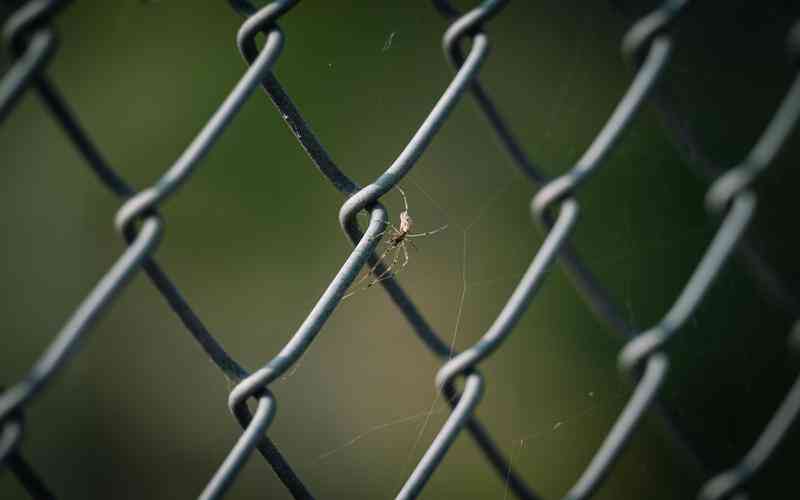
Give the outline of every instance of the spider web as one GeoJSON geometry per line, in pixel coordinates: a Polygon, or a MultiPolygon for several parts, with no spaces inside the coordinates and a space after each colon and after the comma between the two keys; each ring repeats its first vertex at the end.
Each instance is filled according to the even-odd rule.
{"type": "MultiPolygon", "coordinates": [[[[413,283],[421,283],[415,269],[426,265],[425,260],[443,261],[435,247],[449,246],[444,267],[457,267],[457,273],[443,273],[455,299],[449,328],[435,328],[441,333],[446,333],[451,350],[461,350],[477,340],[502,306],[541,242],[541,233],[535,229],[529,214],[529,201],[534,191],[520,173],[510,168],[493,170],[481,188],[477,206],[465,204],[452,196],[425,168],[425,164],[437,161],[423,158],[418,167],[403,183],[409,202],[409,212],[416,222],[415,232],[423,232],[447,223],[447,232],[417,241],[421,250],[413,253],[408,268],[399,278],[414,299],[418,295],[413,283]],[[493,255],[496,260],[498,246],[505,248],[515,265],[501,266],[486,257],[493,255]]],[[[519,466],[525,477],[531,468],[541,472],[542,450],[531,450],[531,443],[567,444],[575,450],[567,471],[542,487],[545,492],[550,487],[557,496],[566,489],[589,460],[586,454],[596,448],[628,394],[628,384],[619,383],[614,364],[616,344],[600,341],[607,352],[590,356],[594,359],[605,357],[603,368],[591,370],[573,380],[562,379],[557,382],[546,409],[533,418],[525,419],[530,407],[515,419],[513,406],[526,403],[500,401],[489,394],[477,413],[490,413],[489,425],[513,466],[519,466]],[[500,420],[524,421],[505,429],[492,424],[500,413],[500,420]],[[598,372],[605,382],[597,383],[598,372]]],[[[431,388],[430,403],[421,410],[406,413],[367,427],[339,444],[316,453],[316,461],[328,463],[334,457],[370,439],[376,443],[381,435],[399,427],[412,429],[409,443],[394,442],[392,447],[407,448],[398,471],[392,474],[392,494],[398,491],[449,413],[449,408],[437,390],[431,388]]],[[[625,267],[633,255],[658,253],[679,247],[709,229],[703,221],[683,229],[679,238],[653,238],[642,241],[635,219],[636,202],[623,194],[622,229],[618,236],[623,242],[623,251],[602,258],[598,263],[614,271],[625,267]]],[[[544,106],[544,123],[553,123],[581,110],[589,96],[579,82],[590,72],[587,47],[592,41],[590,37],[573,41],[566,72],[559,79],[558,95],[544,106]]],[[[570,286],[560,282],[556,294],[548,291],[556,277],[550,276],[534,305],[525,316],[539,315],[539,320],[525,321],[510,336],[541,335],[541,331],[531,332],[532,325],[555,330],[589,322],[597,330],[597,325],[585,310],[577,323],[563,320],[544,311],[557,297],[572,294],[570,286]]],[[[547,128],[537,137],[539,147],[558,150],[557,137],[570,136],[570,127],[574,125],[571,116],[564,125],[547,128]]],[[[626,275],[621,285],[624,305],[633,324],[638,324],[635,277],[626,275]]],[[[584,310],[585,306],[573,294],[570,305],[558,308],[584,310]]],[[[577,347],[558,345],[558,356],[569,356],[577,347]]],[[[487,360],[486,364],[497,377],[496,360],[487,360]]],[[[571,144],[568,153],[575,158],[582,150],[571,144]]],[[[505,346],[495,357],[502,358],[514,347],[505,346]]],[[[550,372],[560,377],[570,369],[561,368],[550,372]]],[[[507,480],[500,486],[504,498],[508,496],[507,480]]],[[[517,397],[541,400],[531,392],[517,397]]],[[[571,365],[576,365],[588,356],[583,352],[571,365]]],[[[632,176],[629,189],[637,190],[636,178],[632,176]]],[[[470,440],[463,435],[457,442],[457,447],[470,440]]],[[[483,168],[472,164],[468,171],[472,173],[483,168]]],[[[551,338],[543,340],[545,345],[557,343],[551,338]]],[[[368,300],[362,294],[349,300],[368,300]]],[[[490,392],[493,388],[491,377],[487,377],[490,392]]],[[[549,175],[558,175],[557,169],[552,169],[549,175]]],[[[508,391],[502,391],[502,397],[508,398],[508,391]]],[[[569,164],[562,159],[557,165],[569,164]]],[[[375,288],[368,293],[380,294],[375,288]]]]}
{"type": "MultiPolygon", "coordinates": [[[[164,207],[170,222],[158,256],[214,335],[247,367],[258,368],[280,350],[352,248],[335,221],[341,198],[312,167],[265,97],[251,98],[177,202],[164,207]]],[[[224,407],[231,388],[143,278],[129,287],[77,358],[30,413],[24,450],[66,496],[187,497],[197,493],[242,431],[224,407]],[[63,466],[55,449],[77,453],[82,471],[63,466]]],[[[280,411],[268,432],[317,495],[338,497],[362,487],[366,498],[394,496],[450,411],[432,383],[441,361],[429,355],[379,287],[374,287],[341,304],[311,348],[276,387],[280,411]]],[[[230,37],[241,22],[224,3],[199,8],[188,24],[186,1],[92,9],[79,1],[58,19],[65,45],[49,68],[71,104],[114,165],[138,186],[148,185],[177,156],[244,68],[230,37]],[[149,35],[129,44],[144,24],[149,35]]],[[[491,131],[467,95],[404,183],[419,232],[450,223],[448,231],[420,240],[399,280],[439,334],[459,350],[475,343],[497,314],[542,241],[527,207],[534,190],[499,148],[491,149],[491,131]]],[[[364,182],[375,178],[452,76],[438,49],[445,24],[428,5],[373,2],[359,10],[308,2],[286,19],[287,45],[277,73],[347,174],[364,182]]],[[[480,365],[488,387],[477,413],[515,468],[544,498],[559,498],[588,462],[630,391],[613,366],[620,345],[591,316],[556,267],[501,350],[480,365]]],[[[3,303],[9,349],[0,361],[4,381],[18,380],[83,294],[124,248],[108,224],[119,203],[95,182],[63,133],[30,95],[8,122],[0,140],[5,158],[3,212],[9,232],[2,280],[10,285],[3,303]]],[[[486,27],[493,49],[480,75],[526,150],[552,177],[565,171],[602,124],[633,73],[619,56],[619,39],[631,22],[611,15],[608,6],[513,2],[486,27]]],[[[670,157],[648,105],[602,172],[578,194],[583,209],[573,240],[587,264],[620,299],[632,323],[643,327],[658,319],[698,258],[714,223],[702,209],[703,190],[676,173],[687,166],[670,157]]],[[[748,47],[750,30],[740,30],[731,37],[705,37],[734,42],[736,64],[721,72],[719,57],[688,46],[677,51],[668,81],[703,88],[683,107],[700,115],[737,118],[708,128],[723,133],[714,144],[747,147],[773,105],[769,92],[784,89],[768,72],[774,61],[742,71],[744,61],[778,53],[780,44],[748,47]],[[688,51],[701,62],[678,74],[688,51]],[[709,88],[732,97],[707,99],[709,88]]],[[[784,346],[765,362],[740,339],[753,324],[739,308],[758,293],[725,286],[716,288],[680,338],[716,346],[674,356],[677,363],[692,359],[702,371],[725,355],[728,365],[714,367],[734,401],[722,419],[695,414],[693,422],[713,422],[722,453],[752,437],[739,422],[743,402],[766,413],[772,403],[756,393],[775,384],[740,381],[782,356],[784,346]],[[713,321],[704,321],[705,309],[717,307],[713,321]]],[[[676,491],[685,470],[659,436],[645,429],[634,441],[599,498],[686,498],[697,491],[676,491]]],[[[512,496],[463,433],[424,491],[427,498],[512,496]]],[[[258,457],[252,457],[231,495],[285,495],[285,490],[258,457]]],[[[664,392],[707,397],[697,375],[664,392]]],[[[774,333],[774,311],[763,307],[755,331],[774,333]]],[[[8,474],[0,475],[0,497],[14,497],[20,486],[8,474]]],[[[397,192],[384,196],[395,224],[401,204],[397,192]]],[[[786,222],[771,235],[789,252],[786,222]]],[[[724,145],[714,152],[738,158],[733,148],[724,145]]],[[[759,194],[760,211],[777,201],[759,194]]],[[[692,417],[689,405],[673,406],[692,417]]]]}

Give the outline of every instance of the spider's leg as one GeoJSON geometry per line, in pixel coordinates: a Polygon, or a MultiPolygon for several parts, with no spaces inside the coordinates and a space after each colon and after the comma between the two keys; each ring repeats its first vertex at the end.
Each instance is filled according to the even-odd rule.
{"type": "Polygon", "coordinates": [[[386,267],[384,271],[371,282],[367,285],[367,289],[368,288],[381,281],[387,277],[393,275],[392,271],[396,265],[399,259],[401,245],[397,245],[396,247],[392,247],[395,249],[390,265],[386,267]]]}
{"type": "Polygon", "coordinates": [[[447,224],[428,232],[412,234],[408,234],[407,233],[406,238],[413,238],[433,235],[444,230],[448,228],[447,224]]]}
{"type": "Polygon", "coordinates": [[[386,248],[383,252],[378,258],[376,262],[364,276],[359,282],[359,283],[368,277],[375,272],[376,268],[379,266],[386,256],[394,247],[388,244],[386,248]]]}
{"type": "Polygon", "coordinates": [[[418,247],[414,244],[412,240],[408,239],[403,241],[406,242],[410,244],[412,248],[416,251],[418,251],[418,247]]]}
{"type": "MultiPolygon", "coordinates": [[[[386,232],[386,229],[384,230],[372,237],[372,241],[380,239],[386,232]]],[[[392,225],[390,221],[385,220],[380,222],[385,226],[389,226],[393,229],[396,230],[396,228],[392,225]]]]}
{"type": "MultiPolygon", "coordinates": [[[[388,222],[384,221],[384,225],[385,224],[391,227],[391,228],[394,232],[394,234],[400,234],[401,232],[399,229],[392,224],[388,222]]],[[[373,237],[373,241],[380,238],[381,237],[385,234],[387,230],[385,230],[373,237]]]]}
{"type": "MultiPolygon", "coordinates": [[[[359,287],[369,276],[373,274],[378,266],[393,247],[388,245],[385,250],[381,254],[374,265],[365,273],[362,277],[352,284],[350,288],[352,291],[348,293],[343,296],[342,300],[351,296],[357,292],[359,287]]],[[[364,289],[368,287],[362,288],[364,289]]]]}
{"type": "Polygon", "coordinates": [[[392,261],[380,275],[375,277],[375,279],[366,287],[368,288],[377,283],[392,273],[392,271],[397,264],[397,262],[400,257],[400,245],[396,245],[393,249],[394,249],[394,254],[392,254],[392,261]]]}
{"type": "MultiPolygon", "coordinates": [[[[397,268],[393,269],[393,271],[390,275],[381,277],[373,281],[370,286],[371,286],[381,281],[383,281],[392,277],[396,277],[398,273],[405,268],[409,261],[409,256],[404,242],[398,246],[402,247],[404,259],[402,263],[397,268]]],[[[397,253],[399,258],[399,249],[397,253]]],[[[394,259],[396,261],[399,259],[394,259]]]]}

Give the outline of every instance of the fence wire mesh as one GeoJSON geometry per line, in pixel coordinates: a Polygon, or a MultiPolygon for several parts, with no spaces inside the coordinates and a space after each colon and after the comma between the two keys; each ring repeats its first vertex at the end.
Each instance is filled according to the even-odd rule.
{"type": "MultiPolygon", "coordinates": [[[[479,364],[499,351],[545,283],[549,271],[559,263],[590,310],[625,342],[618,356],[619,369],[634,382],[632,393],[602,443],[564,498],[572,500],[590,498],[599,490],[648,412],[657,416],[664,430],[708,478],[698,495],[699,499],[748,498],[748,485],[783,441],[800,409],[800,379],[795,383],[752,447],[734,466],[720,471],[686,431],[676,412],[662,399],[671,363],[666,349],[698,307],[732,254],[740,253],[755,282],[792,315],[799,307],[780,271],[773,268],[754,246],[750,233],[756,211],[755,181],[768,169],[790,137],[800,114],[800,77],[796,78],[741,162],[721,170],[708,161],[672,104],[666,76],[675,48],[673,32],[691,12],[689,0],[669,0],[633,22],[622,43],[622,54],[632,69],[629,87],[573,167],[552,179],[528,156],[513,130],[495,106],[491,91],[478,80],[481,68],[489,57],[488,25],[505,11],[507,0],[487,0],[464,13],[445,0],[434,0],[435,9],[450,23],[444,33],[443,49],[455,72],[430,112],[394,161],[383,173],[362,187],[337,166],[272,70],[282,56],[285,36],[278,22],[291,14],[298,0],[279,0],[260,7],[245,0],[230,0],[230,7],[244,19],[235,41],[249,67],[174,164],[147,188],[135,190],[109,163],[46,71],[59,47],[52,24],[69,2],[61,0],[36,0],[23,3],[9,15],[2,32],[12,60],[0,83],[0,121],[13,121],[13,111],[27,91],[34,91],[102,184],[123,201],[113,222],[128,246],[76,309],[27,373],[3,389],[0,399],[0,461],[33,498],[55,497],[43,473],[23,457],[24,413],[72,359],[102,313],[115,301],[141,269],[193,337],[232,384],[228,405],[243,431],[199,496],[209,499],[222,497],[236,481],[252,453],[257,450],[294,498],[313,498],[314,484],[303,479],[269,436],[270,423],[280,417],[270,385],[296,366],[362,271],[369,269],[425,347],[442,361],[435,382],[451,412],[397,494],[397,499],[417,498],[464,429],[511,494],[528,499],[542,498],[503,452],[475,412],[487,388],[479,364]],[[305,319],[279,353],[251,372],[245,369],[212,334],[155,257],[166,224],[158,209],[190,181],[193,173],[259,85],[263,89],[313,164],[346,199],[338,212],[341,227],[354,247],[305,319]],[[378,247],[391,217],[381,198],[399,187],[466,93],[470,95],[509,158],[537,190],[529,206],[546,237],[495,320],[476,343],[459,352],[431,326],[381,255],[378,247]],[[701,258],[667,313],[650,328],[637,328],[570,242],[582,211],[577,195],[604,165],[642,107],[651,101],[659,111],[668,137],[688,161],[714,177],[706,193],[706,209],[718,226],[701,258]],[[356,215],[368,213],[368,226],[362,230],[356,215]]],[[[788,53],[795,68],[800,60],[800,22],[788,33],[788,53]]],[[[794,328],[793,346],[800,346],[800,328],[794,328]]]]}

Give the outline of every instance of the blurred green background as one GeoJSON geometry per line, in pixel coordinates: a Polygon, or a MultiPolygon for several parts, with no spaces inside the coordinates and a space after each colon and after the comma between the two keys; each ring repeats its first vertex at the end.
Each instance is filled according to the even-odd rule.
{"type": "MultiPolygon", "coordinates": [[[[168,227],[156,256],[224,347],[251,370],[269,360],[291,337],[352,248],[336,221],[342,198],[314,168],[261,90],[252,96],[188,184],[163,207],[168,227]]],[[[226,409],[229,386],[141,273],[90,333],[80,352],[29,410],[22,450],[56,492],[66,498],[182,498],[197,496],[242,431],[226,409]]],[[[224,2],[128,1],[74,3],[55,19],[63,43],[48,70],[112,165],[138,188],[151,184],[176,159],[246,69],[233,41],[241,20],[224,2]]],[[[377,287],[342,302],[293,373],[272,385],[280,408],[269,433],[313,492],[321,498],[393,498],[448,414],[432,383],[439,364],[377,287]]],[[[361,184],[379,176],[403,148],[453,76],[439,48],[446,24],[427,2],[308,2],[299,5],[281,21],[288,40],[275,71],[339,166],[361,184]]],[[[6,386],[20,379],[78,303],[125,248],[111,221],[121,202],[100,185],[32,91],[0,127],[0,219],[3,225],[0,378],[6,386]]],[[[448,224],[449,230],[421,240],[400,280],[437,331],[461,350],[480,338],[495,317],[543,239],[527,208],[536,188],[517,172],[471,100],[465,97],[403,185],[420,231],[448,224]]],[[[546,498],[559,498],[582,472],[630,394],[631,384],[615,370],[621,340],[594,318],[558,268],[550,276],[515,331],[498,353],[481,365],[488,387],[478,412],[518,471],[546,498]]],[[[655,2],[629,10],[623,5],[596,1],[513,2],[489,26],[493,51],[480,75],[531,156],[551,176],[565,171],[587,147],[630,82],[633,71],[620,57],[619,42],[632,20],[655,2]]],[[[717,226],[702,206],[707,185],[676,152],[654,107],[646,106],[598,175],[581,190],[582,215],[573,241],[637,326],[650,326],[664,314],[689,276],[717,226]]],[[[673,367],[664,397],[716,471],[731,465],[747,450],[782,398],[799,366],[785,347],[793,317],[761,290],[740,260],[734,258],[690,323],[669,347],[673,367]]],[[[794,2],[752,2],[701,3],[681,24],[675,57],[667,72],[677,103],[713,162],[730,167],[744,156],[773,113],[793,76],[783,49],[785,34],[800,10],[794,2]]],[[[596,499],[691,498],[706,478],[672,442],[657,419],[650,416],[597,495],[596,499]]],[[[757,186],[760,198],[753,240],[795,292],[799,293],[796,237],[796,165],[800,152],[796,137],[757,186]]],[[[506,487],[463,433],[424,491],[423,498],[506,498],[506,487]]],[[[795,432],[754,485],[753,499],[785,496],[800,446],[795,432]]],[[[230,498],[289,497],[268,466],[256,454],[231,489],[230,498]]],[[[8,471],[0,474],[0,498],[26,498],[8,471]]],[[[402,206],[396,192],[384,197],[393,218],[402,206]]]]}

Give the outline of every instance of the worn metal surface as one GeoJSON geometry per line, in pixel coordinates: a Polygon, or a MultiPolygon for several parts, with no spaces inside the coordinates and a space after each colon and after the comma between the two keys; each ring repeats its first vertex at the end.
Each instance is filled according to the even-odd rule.
{"type": "MultiPolygon", "coordinates": [[[[445,0],[434,0],[435,7],[452,22],[444,35],[444,51],[456,71],[450,83],[396,160],[371,183],[360,187],[336,165],[271,70],[281,53],[284,35],[277,23],[298,1],[278,0],[259,8],[244,0],[230,0],[231,7],[245,19],[237,35],[237,45],[250,67],[174,164],[152,186],[136,192],[112,169],[53,84],[42,71],[58,47],[49,22],[68,1],[36,0],[28,2],[8,19],[3,34],[14,61],[0,82],[0,120],[8,120],[21,95],[29,89],[36,92],[102,183],[124,201],[115,218],[116,227],[128,243],[127,249],[78,307],[28,373],[0,394],[0,459],[34,498],[53,497],[42,477],[22,457],[19,444],[23,431],[23,412],[78,351],[81,339],[90,332],[96,319],[115,300],[134,274],[142,269],[207,354],[234,385],[227,403],[244,431],[202,493],[203,498],[221,498],[256,448],[295,498],[312,498],[311,489],[295,472],[267,435],[271,421],[278,417],[277,402],[268,386],[300,360],[361,270],[368,264],[378,276],[386,270],[375,253],[388,213],[379,200],[410,172],[455,106],[470,92],[515,164],[539,189],[531,203],[532,216],[544,227],[547,235],[509,299],[481,340],[462,352],[454,352],[431,327],[409,296],[391,276],[380,283],[426,347],[443,361],[435,381],[453,411],[396,497],[416,498],[465,427],[492,467],[519,498],[540,498],[512,468],[474,412],[486,387],[477,365],[501,348],[557,261],[562,263],[590,309],[628,341],[618,356],[620,369],[635,380],[635,390],[599,449],[564,498],[589,499],[607,476],[646,412],[654,410],[675,440],[693,455],[698,466],[704,469],[705,457],[683,433],[679,423],[658,399],[670,367],[665,348],[699,304],[750,225],[757,206],[751,184],[771,164],[800,117],[800,76],[795,81],[744,160],[718,177],[707,191],[707,209],[719,222],[719,228],[673,306],[656,325],[641,332],[624,318],[618,305],[568,242],[580,216],[580,206],[574,195],[600,168],[643,104],[656,93],[674,49],[671,30],[688,11],[689,0],[670,0],[632,25],[623,42],[623,53],[636,68],[630,84],[610,117],[572,169],[549,181],[524,151],[477,77],[488,55],[489,39],[482,27],[502,13],[506,0],[488,0],[462,14],[445,0]],[[251,374],[240,366],[211,334],[154,257],[164,225],[157,208],[185,184],[242,105],[260,85],[321,173],[346,197],[339,213],[340,225],[355,247],[285,347],[251,374]],[[366,230],[360,229],[356,215],[363,210],[371,216],[366,230]],[[252,414],[247,404],[252,398],[257,406],[252,414]],[[256,36],[264,35],[264,44],[256,45],[256,36]]],[[[732,469],[711,478],[699,494],[703,499],[746,498],[747,483],[761,468],[788,431],[800,408],[800,381],[796,383],[750,452],[732,469]]],[[[789,50],[797,64],[800,35],[800,23],[791,32],[789,50]]],[[[764,286],[774,285],[779,274],[759,263],[770,278],[764,286]]]]}

